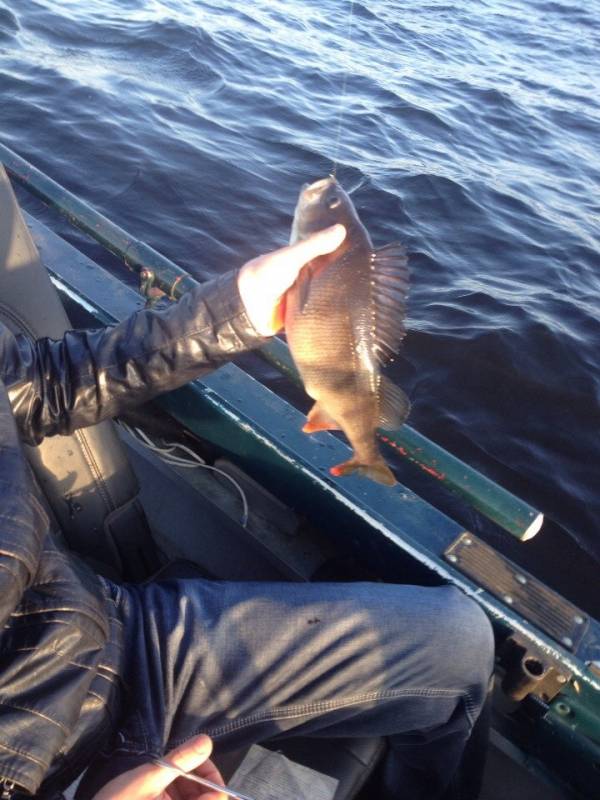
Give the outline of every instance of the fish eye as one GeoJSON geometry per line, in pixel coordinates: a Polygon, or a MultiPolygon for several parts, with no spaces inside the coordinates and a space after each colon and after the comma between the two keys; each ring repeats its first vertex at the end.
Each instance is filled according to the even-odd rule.
{"type": "Polygon", "coordinates": [[[341,201],[339,197],[334,197],[330,199],[329,199],[327,203],[329,209],[333,209],[332,210],[336,208],[340,205],[341,201]]]}

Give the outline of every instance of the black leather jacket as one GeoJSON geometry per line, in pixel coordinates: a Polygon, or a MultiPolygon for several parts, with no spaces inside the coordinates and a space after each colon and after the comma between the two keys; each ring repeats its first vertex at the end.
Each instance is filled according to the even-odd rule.
{"type": "Polygon", "coordinates": [[[45,436],[69,432],[114,416],[165,391],[173,389],[239,353],[263,342],[247,318],[237,288],[236,275],[231,273],[191,291],[165,311],[142,310],[115,327],[94,331],[69,331],[60,342],[44,339],[33,343],[25,337],[15,336],[0,324],[0,638],[0,791],[14,783],[19,790],[34,795],[47,775],[61,773],[64,781],[81,771],[111,727],[122,653],[118,623],[109,617],[101,583],[85,565],[60,548],[52,535],[50,519],[20,446],[19,439],[38,444],[45,436]]]}

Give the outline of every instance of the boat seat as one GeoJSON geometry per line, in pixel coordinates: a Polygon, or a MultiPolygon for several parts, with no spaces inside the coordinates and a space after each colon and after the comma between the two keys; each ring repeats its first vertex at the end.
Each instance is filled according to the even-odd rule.
{"type": "MultiPolygon", "coordinates": [[[[55,522],[70,548],[84,556],[99,572],[112,579],[140,580],[156,570],[160,564],[149,545],[150,529],[138,497],[139,485],[111,420],[66,436],[49,437],[36,447],[25,446],[26,453],[53,513],[55,522]]],[[[43,337],[60,338],[70,324],[57,293],[43,264],[22,215],[4,167],[0,163],[0,320],[13,331],[24,333],[32,338],[43,337]]]]}

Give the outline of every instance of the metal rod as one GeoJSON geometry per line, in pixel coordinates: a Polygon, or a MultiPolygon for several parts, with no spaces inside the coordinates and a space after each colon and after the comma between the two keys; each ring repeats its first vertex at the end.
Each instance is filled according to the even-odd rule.
{"type": "MultiPolygon", "coordinates": [[[[24,187],[124,261],[129,268],[139,273],[142,269],[151,269],[154,274],[154,284],[171,298],[176,299],[199,283],[194,278],[157,251],[135,238],[43,173],[0,142],[0,159],[11,176],[24,187]]],[[[406,424],[398,432],[377,431],[381,441],[469,503],[472,507],[519,539],[524,540],[532,538],[539,530],[543,522],[543,516],[539,511],[464,463],[406,424]]],[[[275,336],[260,349],[259,354],[296,383],[301,381],[286,344],[275,336]]],[[[205,280],[213,277],[206,273],[200,276],[205,280]]]]}
{"type": "Polygon", "coordinates": [[[209,780],[191,773],[186,772],[162,759],[157,758],[152,762],[161,767],[170,769],[180,776],[188,779],[209,788],[216,790],[229,796],[237,800],[253,800],[248,796],[240,793],[226,786],[222,786],[209,780]]]}

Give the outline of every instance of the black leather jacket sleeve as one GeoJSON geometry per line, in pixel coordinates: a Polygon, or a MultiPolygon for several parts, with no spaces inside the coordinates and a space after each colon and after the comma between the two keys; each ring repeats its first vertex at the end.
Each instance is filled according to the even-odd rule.
{"type": "Polygon", "coordinates": [[[143,309],[115,326],[92,331],[80,330],[67,332],[61,340],[41,339],[33,343],[25,336],[11,337],[0,360],[2,375],[22,438],[30,444],[38,443],[46,436],[71,433],[75,429],[91,425],[149,400],[160,393],[174,389],[210,370],[239,353],[258,346],[266,340],[255,331],[247,316],[237,286],[237,272],[232,272],[191,290],[176,303],[164,310],[143,309]]]}
{"type": "Polygon", "coordinates": [[[0,380],[0,631],[20,600],[24,591],[30,583],[37,570],[43,539],[48,526],[48,518],[36,496],[18,441],[16,428],[4,387],[0,380]]]}

